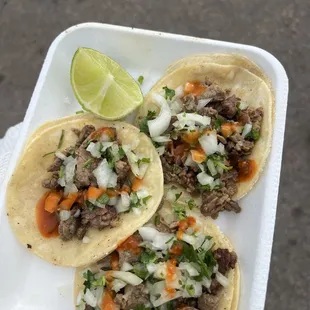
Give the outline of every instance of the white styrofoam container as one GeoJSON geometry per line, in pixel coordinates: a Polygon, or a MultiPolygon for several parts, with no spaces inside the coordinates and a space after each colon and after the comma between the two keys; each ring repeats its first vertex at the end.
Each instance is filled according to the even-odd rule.
{"type": "Polygon", "coordinates": [[[128,70],[133,77],[144,76],[143,91],[148,91],[153,83],[162,75],[166,67],[173,61],[192,54],[221,52],[238,53],[246,56],[259,65],[270,78],[275,91],[276,103],[276,110],[272,149],[265,171],[255,187],[241,202],[243,210],[239,215],[223,212],[217,222],[223,231],[230,237],[238,255],[241,268],[241,281],[240,310],[262,310],[264,306],[276,212],[284,133],[288,91],[288,81],[286,73],[282,65],[274,56],[259,48],[251,46],[191,37],[96,23],[87,23],[74,26],[60,34],[54,41],[49,49],[23,123],[20,135],[15,148],[1,192],[0,208],[0,309],[11,310],[37,310],[74,309],[73,300],[73,269],[54,266],[34,256],[17,242],[8,224],[4,205],[5,187],[13,170],[27,138],[36,127],[46,121],[75,113],[80,108],[75,99],[71,88],[69,74],[72,57],[77,48],[82,46],[96,49],[110,56],[128,70]]]}

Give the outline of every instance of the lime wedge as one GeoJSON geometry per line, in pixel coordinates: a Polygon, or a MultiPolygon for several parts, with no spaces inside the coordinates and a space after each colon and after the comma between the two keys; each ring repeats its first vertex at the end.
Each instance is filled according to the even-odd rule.
{"type": "Polygon", "coordinates": [[[129,73],[116,62],[107,56],[95,50],[88,48],[79,48],[75,53],[72,60],[70,76],[72,88],[78,101],[83,108],[105,119],[112,120],[123,118],[143,103],[143,95],[138,84],[129,74],[129,73]]]}

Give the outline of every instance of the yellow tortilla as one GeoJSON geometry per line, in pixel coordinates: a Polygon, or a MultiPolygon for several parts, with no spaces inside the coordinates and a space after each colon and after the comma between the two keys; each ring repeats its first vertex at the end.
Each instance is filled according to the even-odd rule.
{"type": "Polygon", "coordinates": [[[141,226],[149,220],[155,212],[161,200],[163,193],[163,176],[160,159],[149,138],[132,125],[121,122],[109,122],[87,115],[70,117],[47,123],[38,128],[30,138],[12,176],[7,188],[6,205],[9,222],[17,238],[24,246],[31,245],[30,251],[47,261],[57,265],[75,267],[93,263],[112,252],[117,246],[117,244],[132,234],[141,226]],[[80,129],[87,124],[93,124],[96,128],[105,127],[115,127],[118,133],[119,140],[124,144],[138,144],[134,150],[151,159],[151,163],[143,179],[143,183],[148,192],[152,196],[147,202],[145,207],[141,208],[141,214],[136,216],[132,212],[120,214],[118,226],[100,231],[96,229],[88,229],[89,244],[76,239],[65,242],[58,237],[54,238],[44,238],[40,233],[37,227],[35,212],[37,202],[46,191],[41,185],[42,180],[50,175],[46,170],[53,160],[53,155],[42,157],[46,153],[56,150],[59,140],[61,129],[65,129],[65,134],[62,149],[75,144],[76,137],[70,128],[80,129]]]}
{"type": "MultiPolygon", "coordinates": [[[[231,89],[231,93],[242,99],[240,100],[254,108],[262,107],[264,112],[260,135],[260,139],[256,142],[251,154],[248,158],[255,160],[258,168],[256,172],[250,180],[238,183],[238,191],[233,199],[238,200],[248,193],[260,177],[271,149],[273,124],[274,104],[274,99],[273,94],[270,88],[264,80],[258,76],[258,72],[256,67],[251,67],[249,62],[248,66],[255,74],[248,70],[245,65],[241,67],[234,64],[230,65],[226,64],[209,63],[198,58],[200,61],[193,61],[193,65],[191,61],[183,60],[168,68],[168,74],[162,77],[152,88],[145,98],[144,104],[139,111],[137,119],[147,115],[148,110],[152,110],[159,111],[159,107],[152,102],[152,93],[159,93],[164,86],[174,89],[181,85],[183,85],[188,81],[205,81],[206,76],[212,82],[216,83],[223,89],[231,89]]],[[[242,61],[236,61],[237,65],[242,61]]]]}
{"type": "MultiPolygon", "coordinates": [[[[229,280],[229,286],[223,289],[219,306],[217,310],[237,310],[239,301],[240,289],[240,271],[239,262],[234,269],[230,270],[227,276],[229,280]]],[[[186,211],[188,216],[192,216],[196,218],[198,224],[200,224],[205,234],[213,237],[215,242],[214,249],[221,248],[227,249],[230,251],[234,251],[233,247],[229,239],[220,231],[218,227],[212,219],[202,216],[200,212],[196,210],[191,210],[187,209],[186,211]]],[[[99,270],[98,265],[94,264],[87,267],[77,269],[75,274],[74,295],[74,306],[79,293],[83,288],[83,283],[85,280],[82,276],[82,274],[85,269],[89,269],[93,272],[98,272],[99,270]]],[[[159,212],[165,208],[165,212],[172,212],[172,208],[169,202],[165,199],[164,195],[164,206],[157,212],[159,212]]],[[[188,199],[192,198],[189,194],[182,192],[182,199],[188,199]]],[[[170,186],[165,186],[165,192],[166,194],[170,186]]],[[[195,199],[199,205],[199,200],[195,199]]],[[[180,187],[178,191],[182,191],[180,187]]]]}

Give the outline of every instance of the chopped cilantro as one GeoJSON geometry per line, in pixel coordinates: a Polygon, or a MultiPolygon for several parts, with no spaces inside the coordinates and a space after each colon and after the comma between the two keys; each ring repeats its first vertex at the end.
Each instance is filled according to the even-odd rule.
{"type": "Polygon", "coordinates": [[[87,199],[85,202],[86,206],[89,210],[93,210],[97,208],[98,207],[89,201],[87,199]]]}
{"type": "Polygon", "coordinates": [[[186,212],[185,207],[181,204],[174,203],[173,206],[173,210],[174,212],[180,220],[185,219],[186,217],[186,212]]]}
{"type": "Polygon", "coordinates": [[[176,201],[181,197],[182,193],[182,192],[175,194],[175,198],[176,196],[175,201],[176,201]]]}
{"type": "Polygon", "coordinates": [[[101,204],[105,205],[109,202],[110,198],[109,197],[105,192],[102,196],[97,199],[97,201],[101,204]]]}
{"type": "Polygon", "coordinates": [[[189,284],[191,285],[187,285],[186,288],[187,291],[190,296],[194,296],[195,292],[195,290],[193,284],[189,284]]]}
{"type": "Polygon", "coordinates": [[[249,139],[256,141],[259,140],[260,136],[260,133],[254,129],[252,129],[248,135],[247,134],[246,138],[249,139]]]}
{"type": "Polygon", "coordinates": [[[156,252],[151,250],[152,249],[145,249],[140,256],[140,262],[146,265],[150,263],[155,263],[157,259],[156,252]]]}
{"type": "Polygon", "coordinates": [[[83,167],[85,168],[89,168],[91,164],[93,161],[93,160],[94,159],[90,158],[84,163],[83,167]]]}
{"type": "Polygon", "coordinates": [[[64,137],[64,131],[65,133],[64,129],[62,129],[60,139],[59,140],[57,149],[60,149],[63,143],[64,137]]]}
{"type": "Polygon", "coordinates": [[[125,153],[122,147],[119,147],[119,150],[118,153],[121,160],[125,155],[125,153]]]}
{"type": "Polygon", "coordinates": [[[137,275],[140,278],[145,280],[149,275],[148,271],[145,265],[141,263],[136,263],[133,267],[133,273],[137,275]]]}
{"type": "Polygon", "coordinates": [[[82,110],[78,110],[80,111],[76,111],[75,114],[83,114],[85,112],[82,110]]]}
{"type": "Polygon", "coordinates": [[[141,158],[143,159],[138,159],[137,163],[138,165],[138,166],[142,163],[150,163],[150,158],[141,158]]]}
{"type": "Polygon", "coordinates": [[[42,157],[45,157],[52,154],[55,154],[55,151],[51,152],[50,152],[43,155],[42,157]]]}
{"type": "Polygon", "coordinates": [[[165,98],[171,100],[172,100],[172,99],[175,95],[175,90],[171,89],[170,89],[166,86],[162,88],[165,90],[165,98]]]}
{"type": "Polygon", "coordinates": [[[214,120],[214,128],[218,131],[220,131],[222,123],[223,123],[223,121],[217,118],[217,119],[214,120]]]}
{"type": "Polygon", "coordinates": [[[189,199],[187,202],[189,209],[191,210],[196,207],[197,207],[196,203],[195,203],[194,199],[189,199]]]}
{"type": "Polygon", "coordinates": [[[141,75],[140,75],[137,80],[138,80],[138,81],[141,86],[144,80],[144,77],[141,75]]]}
{"type": "Polygon", "coordinates": [[[154,220],[155,225],[158,226],[160,223],[160,216],[157,214],[156,213],[154,220]]]}
{"type": "Polygon", "coordinates": [[[143,204],[147,204],[145,203],[153,196],[149,195],[145,197],[142,199],[143,204]]]}
{"type": "Polygon", "coordinates": [[[64,175],[64,166],[61,166],[59,172],[59,178],[61,179],[64,175]]]}
{"type": "Polygon", "coordinates": [[[142,119],[139,125],[140,131],[144,133],[149,134],[148,124],[146,123],[150,120],[153,120],[156,116],[156,112],[154,111],[150,111],[149,109],[147,116],[143,118],[142,119]]]}
{"type": "Polygon", "coordinates": [[[90,270],[87,270],[87,271],[83,273],[83,276],[85,280],[83,284],[84,286],[84,292],[85,294],[86,290],[91,288],[91,282],[95,280],[94,275],[90,270]]]}
{"type": "Polygon", "coordinates": [[[164,243],[167,244],[171,242],[174,238],[174,236],[172,237],[168,240],[164,243]]]}

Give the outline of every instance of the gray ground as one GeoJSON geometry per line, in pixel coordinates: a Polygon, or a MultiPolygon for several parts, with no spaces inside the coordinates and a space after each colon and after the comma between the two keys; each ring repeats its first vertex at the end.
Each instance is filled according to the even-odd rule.
{"type": "Polygon", "coordinates": [[[309,102],[310,80],[309,76],[310,62],[310,2],[306,0],[250,0],[225,1],[221,0],[206,1],[200,0],[150,0],[114,1],[69,0],[65,1],[55,0],[0,0],[0,136],[4,134],[7,128],[22,120],[48,47],[57,34],[71,25],[87,21],[95,21],[184,34],[256,45],[270,51],[285,65],[290,81],[290,90],[282,174],[275,237],[266,305],[267,310],[282,309],[303,310],[310,309],[309,295],[310,291],[310,192],[309,188],[310,180],[309,150],[310,136],[310,107],[309,102]]]}

